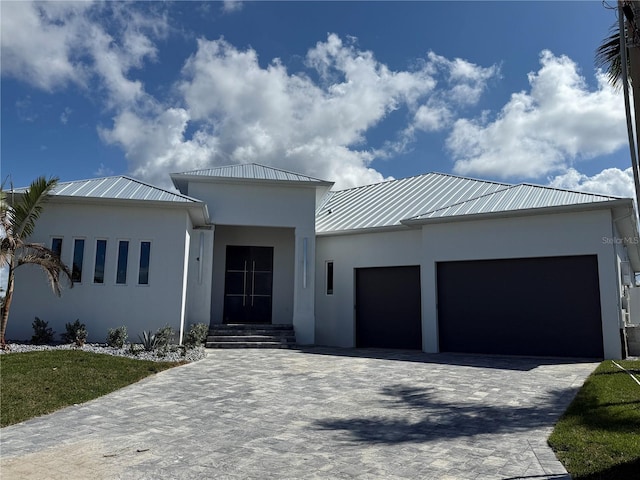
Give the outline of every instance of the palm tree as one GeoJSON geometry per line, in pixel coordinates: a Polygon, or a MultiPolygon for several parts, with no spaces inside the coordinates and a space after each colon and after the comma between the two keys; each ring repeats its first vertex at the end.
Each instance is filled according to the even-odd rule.
{"type": "Polygon", "coordinates": [[[634,12],[639,10],[640,2],[636,1],[619,1],[617,6],[618,20],[610,29],[610,34],[596,50],[595,62],[597,67],[605,69],[609,78],[609,83],[616,87],[622,85],[625,103],[625,109],[631,161],[634,180],[636,207],[640,207],[640,172],[638,166],[640,132],[640,48],[638,44],[638,18],[634,12]],[[633,92],[633,110],[630,103],[630,86],[633,92]],[[635,120],[635,136],[633,129],[635,120]]]}
{"type": "MultiPolygon", "coordinates": [[[[620,87],[622,74],[621,51],[620,33],[617,20],[610,28],[610,35],[605,38],[600,46],[596,50],[595,63],[596,67],[605,70],[610,84],[616,87],[620,87]]],[[[632,81],[629,75],[627,80],[632,81]]]]}
{"type": "Polygon", "coordinates": [[[39,217],[50,192],[57,185],[58,179],[53,177],[47,180],[43,177],[39,177],[31,183],[30,187],[22,194],[18,202],[8,202],[6,193],[0,186],[0,227],[2,235],[0,242],[0,268],[8,268],[8,277],[5,296],[1,311],[0,324],[0,348],[5,348],[5,333],[14,289],[15,275],[15,269],[26,264],[39,265],[47,275],[50,285],[55,294],[59,296],[61,292],[61,276],[66,277],[72,288],[71,272],[56,253],[41,244],[27,242],[34,230],[36,221],[39,217]]]}

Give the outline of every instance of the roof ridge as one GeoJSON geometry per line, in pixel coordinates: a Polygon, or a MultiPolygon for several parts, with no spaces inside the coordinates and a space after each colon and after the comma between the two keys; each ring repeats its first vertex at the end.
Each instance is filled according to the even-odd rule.
{"type": "Polygon", "coordinates": [[[207,168],[203,168],[189,171],[172,173],[171,175],[182,175],[193,174],[199,172],[209,171],[220,170],[227,168],[235,168],[245,166],[255,166],[276,171],[295,176],[308,178],[308,179],[324,183],[327,183],[327,181],[304,173],[296,172],[290,170],[286,170],[282,168],[276,167],[255,162],[250,162],[248,163],[242,163],[225,165],[207,168]]]}
{"type": "Polygon", "coordinates": [[[402,181],[411,179],[430,175],[439,173],[435,172],[425,172],[427,173],[418,174],[406,177],[398,178],[392,178],[368,184],[351,187],[346,188],[332,191],[335,193],[339,193],[361,189],[372,187],[384,184],[398,181],[402,181]]]}
{"type": "Polygon", "coordinates": [[[469,177],[467,176],[448,173],[440,172],[430,172],[432,173],[440,175],[473,181],[493,184],[502,185],[506,187],[511,186],[517,185],[515,184],[493,180],[480,179],[473,177],[469,177]]]}
{"type": "MultiPolygon", "coordinates": [[[[67,187],[73,184],[78,184],[90,182],[95,182],[107,180],[116,180],[123,179],[148,188],[184,199],[192,202],[203,203],[202,201],[179,192],[175,192],[143,181],[127,175],[109,175],[111,176],[106,176],[67,181],[62,182],[58,182],[53,192],[54,193],[67,187]]],[[[13,190],[25,190],[29,187],[21,187],[13,190]]],[[[65,196],[64,194],[59,196],[65,196]]]]}
{"type": "Polygon", "coordinates": [[[397,181],[402,181],[430,175],[442,176],[490,184],[503,185],[501,186],[510,187],[515,185],[504,182],[500,182],[491,180],[486,180],[452,174],[434,171],[432,171],[400,178],[393,178],[369,184],[346,188],[334,191],[338,193],[360,189],[397,181]]]}
{"type": "MultiPolygon", "coordinates": [[[[412,216],[410,219],[433,213],[460,205],[470,202],[475,201],[482,198],[490,196],[507,191],[514,188],[520,184],[512,185],[504,184],[505,188],[490,192],[447,205],[412,216]]],[[[487,182],[490,183],[501,183],[499,182],[487,182]]],[[[472,178],[468,180],[473,180],[472,178]]]]}
{"type": "Polygon", "coordinates": [[[619,199],[629,198],[627,197],[605,194],[600,194],[592,192],[588,192],[573,190],[566,188],[562,188],[550,186],[541,185],[533,183],[526,182],[522,182],[514,186],[527,186],[552,190],[564,192],[581,194],[586,195],[619,199]]]}
{"type": "Polygon", "coordinates": [[[322,182],[326,182],[326,181],[316,177],[306,174],[283,169],[278,167],[275,167],[258,163],[254,162],[248,164],[253,165],[259,166],[265,168],[271,169],[282,172],[294,175],[303,176],[308,177],[308,178],[322,182]]]}
{"type": "MultiPolygon", "coordinates": [[[[187,199],[197,202],[202,203],[202,201],[181,193],[182,192],[174,192],[161,187],[156,186],[151,184],[126,175],[120,175],[121,178],[124,178],[137,183],[163,192],[181,197],[187,199]]],[[[111,178],[109,177],[103,177],[106,178],[111,178]]]]}

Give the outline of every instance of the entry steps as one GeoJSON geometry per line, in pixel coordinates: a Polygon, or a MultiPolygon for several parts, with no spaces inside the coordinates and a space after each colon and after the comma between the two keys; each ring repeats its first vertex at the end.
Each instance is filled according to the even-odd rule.
{"type": "Polygon", "coordinates": [[[290,348],[296,345],[295,333],[293,325],[283,324],[221,324],[212,326],[209,331],[205,346],[207,348],[290,348]]]}

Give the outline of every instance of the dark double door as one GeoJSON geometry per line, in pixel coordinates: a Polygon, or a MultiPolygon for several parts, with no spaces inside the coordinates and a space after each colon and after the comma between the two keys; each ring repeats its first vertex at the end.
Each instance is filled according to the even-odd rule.
{"type": "Polygon", "coordinates": [[[223,323],[271,323],[272,317],[273,252],[273,247],[239,246],[228,245],[226,251],[225,283],[223,323]]]}

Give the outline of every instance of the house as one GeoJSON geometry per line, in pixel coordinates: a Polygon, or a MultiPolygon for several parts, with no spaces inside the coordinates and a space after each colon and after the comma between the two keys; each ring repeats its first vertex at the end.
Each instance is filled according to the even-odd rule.
{"type": "Polygon", "coordinates": [[[29,339],[34,316],[44,319],[58,332],[77,318],[88,325],[89,341],[104,341],[107,329],[126,324],[131,335],[169,324],[182,336],[191,323],[273,323],[294,325],[298,344],[350,347],[410,348],[424,351],[607,358],[625,356],[620,334],[629,314],[629,292],[634,286],[634,272],[640,272],[640,250],[638,228],[632,200],[525,184],[514,185],[432,173],[334,192],[332,182],[256,164],[245,164],[170,174],[178,194],[123,176],[59,183],[37,224],[32,240],[57,248],[64,262],[73,266],[74,287],[55,298],[37,268],[24,267],[16,272],[17,284],[6,338],[29,339]]]}

